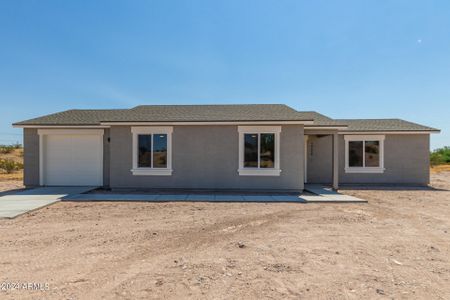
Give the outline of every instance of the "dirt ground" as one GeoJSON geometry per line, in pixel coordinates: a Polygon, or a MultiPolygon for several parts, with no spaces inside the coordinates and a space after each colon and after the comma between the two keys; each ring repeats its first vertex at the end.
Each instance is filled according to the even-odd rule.
{"type": "Polygon", "coordinates": [[[43,291],[19,289],[0,291],[0,298],[92,299],[107,298],[140,299],[163,298],[219,299],[256,298],[317,298],[346,299],[374,298],[417,299],[450,299],[450,172],[432,174],[432,189],[393,189],[347,190],[343,192],[370,200],[367,204],[168,203],[59,203],[11,220],[0,220],[0,283],[42,283],[43,291]]]}
{"type": "Polygon", "coordinates": [[[0,177],[0,197],[2,193],[2,192],[24,188],[22,180],[12,179],[5,179],[0,177]]]}

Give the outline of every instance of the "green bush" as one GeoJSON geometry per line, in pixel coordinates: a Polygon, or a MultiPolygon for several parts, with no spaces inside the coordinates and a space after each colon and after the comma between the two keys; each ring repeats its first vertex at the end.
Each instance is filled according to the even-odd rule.
{"type": "Polygon", "coordinates": [[[450,147],[448,146],[441,148],[435,150],[430,153],[430,159],[431,165],[447,164],[450,163],[450,147]]]}
{"type": "Polygon", "coordinates": [[[15,162],[14,160],[8,159],[1,159],[0,162],[0,169],[3,169],[5,172],[9,174],[15,171],[23,169],[23,164],[19,162],[15,162]]]}

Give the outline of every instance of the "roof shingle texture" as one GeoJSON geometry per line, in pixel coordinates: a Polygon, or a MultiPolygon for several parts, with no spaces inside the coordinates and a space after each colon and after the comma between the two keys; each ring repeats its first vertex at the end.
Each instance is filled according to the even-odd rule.
{"type": "Polygon", "coordinates": [[[101,122],[208,122],[241,121],[312,121],[312,119],[285,105],[277,105],[266,104],[258,105],[160,105],[138,106],[131,109],[109,110],[70,110],[37,118],[17,123],[14,125],[97,125],[101,122]]]}
{"type": "Polygon", "coordinates": [[[91,110],[69,110],[36,118],[16,123],[13,125],[67,126],[72,125],[91,126],[98,125],[102,122],[186,122],[224,122],[247,121],[314,121],[313,127],[349,126],[345,131],[437,131],[437,129],[398,119],[333,119],[313,111],[297,111],[285,105],[277,104],[246,104],[242,105],[144,105],[129,109],[91,110]]]}
{"type": "Polygon", "coordinates": [[[349,128],[343,131],[359,131],[363,132],[378,131],[440,131],[437,129],[415,123],[399,119],[339,119],[339,121],[346,123],[349,128]]]}

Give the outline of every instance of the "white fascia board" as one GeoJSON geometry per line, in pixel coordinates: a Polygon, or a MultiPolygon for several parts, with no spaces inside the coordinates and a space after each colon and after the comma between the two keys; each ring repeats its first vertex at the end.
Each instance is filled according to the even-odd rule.
{"type": "Polygon", "coordinates": [[[343,135],[343,134],[348,135],[374,135],[381,134],[386,135],[393,134],[391,135],[398,134],[435,134],[440,133],[440,129],[436,131],[342,131],[338,132],[338,134],[343,135]]]}
{"type": "Polygon", "coordinates": [[[37,128],[37,129],[41,128],[45,129],[60,128],[66,129],[64,128],[70,129],[74,128],[75,129],[87,129],[106,128],[110,128],[110,126],[102,125],[12,125],[13,128],[37,128]]]}

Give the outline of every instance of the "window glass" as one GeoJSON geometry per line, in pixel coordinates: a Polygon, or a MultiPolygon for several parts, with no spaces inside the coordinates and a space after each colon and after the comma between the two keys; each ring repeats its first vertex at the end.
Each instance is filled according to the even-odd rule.
{"type": "Polygon", "coordinates": [[[151,144],[152,136],[150,135],[138,135],[138,167],[142,167],[149,168],[151,167],[151,144]]]}
{"type": "Polygon", "coordinates": [[[363,141],[349,141],[349,154],[348,152],[349,158],[349,167],[363,167],[363,141]]]}
{"type": "Polygon", "coordinates": [[[153,168],[167,168],[167,134],[154,134],[153,137],[153,168]]]}
{"type": "Polygon", "coordinates": [[[258,134],[244,134],[244,167],[257,168],[258,166],[258,134]]]}
{"type": "Polygon", "coordinates": [[[366,141],[365,144],[365,167],[378,167],[380,166],[379,145],[379,141],[366,141]]]}
{"type": "Polygon", "coordinates": [[[274,161],[275,157],[274,153],[275,145],[275,138],[273,133],[267,134],[263,134],[263,132],[260,136],[261,141],[260,144],[260,167],[263,168],[274,168],[274,161]]]}

